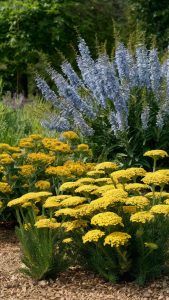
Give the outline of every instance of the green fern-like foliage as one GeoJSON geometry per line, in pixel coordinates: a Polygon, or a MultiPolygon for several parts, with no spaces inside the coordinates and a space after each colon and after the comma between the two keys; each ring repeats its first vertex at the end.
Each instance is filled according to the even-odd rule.
{"type": "Polygon", "coordinates": [[[65,270],[68,265],[68,261],[67,261],[65,256],[65,252],[61,251],[60,245],[61,241],[60,237],[61,233],[56,230],[47,229],[38,229],[33,227],[27,230],[22,227],[16,229],[16,233],[21,245],[22,255],[22,261],[25,267],[21,269],[22,272],[36,280],[39,280],[56,277],[61,271],[65,270]]]}

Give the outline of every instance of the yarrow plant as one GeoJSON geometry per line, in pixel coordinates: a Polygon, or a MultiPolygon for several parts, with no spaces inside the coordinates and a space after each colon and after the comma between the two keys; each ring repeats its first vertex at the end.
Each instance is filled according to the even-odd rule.
{"type": "MultiPolygon", "coordinates": [[[[47,229],[58,236],[61,231],[60,240],[63,248],[72,258],[74,264],[79,263],[99,274],[108,280],[114,282],[122,280],[134,280],[141,285],[147,281],[169,271],[168,269],[169,257],[168,253],[169,239],[169,194],[168,190],[169,182],[169,169],[158,169],[154,168],[153,172],[146,172],[142,167],[135,167],[118,170],[119,166],[113,162],[102,162],[93,166],[93,170],[86,173],[84,177],[76,180],[63,183],[59,189],[60,193],[54,196],[45,191],[26,194],[16,199],[9,201],[8,206],[15,208],[19,224],[21,228],[26,228],[25,235],[20,240],[24,246],[27,231],[28,235],[36,229],[45,234],[47,229]],[[38,212],[39,202],[43,208],[42,211],[38,212]]],[[[159,150],[153,150],[145,153],[145,156],[161,159],[168,155],[165,151],[159,150]]],[[[42,266],[40,261],[35,257],[37,269],[42,266]]],[[[28,269],[32,269],[32,265],[27,262],[28,269]]],[[[48,262],[50,257],[54,253],[49,251],[48,262]]],[[[29,252],[25,252],[25,256],[31,257],[29,252]]]]}
{"type": "Polygon", "coordinates": [[[169,58],[162,65],[156,47],[148,50],[143,43],[137,44],[134,52],[126,48],[123,43],[118,42],[115,51],[114,57],[109,58],[106,52],[100,53],[95,61],[91,56],[88,46],[81,37],[78,46],[79,52],[76,59],[79,70],[80,71],[76,73],[70,63],[66,61],[61,65],[62,74],[57,72],[50,67],[46,70],[56,85],[56,91],[51,90],[47,82],[38,75],[36,79],[37,84],[43,95],[46,100],[51,101],[57,112],[50,115],[48,120],[41,121],[45,127],[59,131],[70,130],[76,130],[84,136],[89,136],[93,143],[94,154],[102,160],[113,155],[117,154],[120,159],[124,158],[128,165],[138,162],[142,157],[143,152],[152,147],[162,147],[165,151],[169,147],[167,138],[169,122],[169,99],[168,95],[169,87],[169,58]]]}

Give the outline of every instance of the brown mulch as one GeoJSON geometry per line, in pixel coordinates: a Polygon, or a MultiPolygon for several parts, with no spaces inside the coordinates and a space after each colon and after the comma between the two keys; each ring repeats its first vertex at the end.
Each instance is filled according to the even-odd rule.
{"type": "Polygon", "coordinates": [[[18,243],[12,230],[4,230],[0,229],[0,300],[79,300],[104,300],[108,299],[115,300],[126,300],[130,299],[135,300],[145,300],[149,299],[156,300],[169,300],[169,278],[167,277],[162,278],[151,283],[147,286],[143,288],[138,287],[134,283],[112,284],[105,281],[89,272],[84,271],[78,268],[69,270],[61,275],[58,279],[54,280],[35,282],[18,271],[21,266],[20,257],[20,251],[18,243]]]}

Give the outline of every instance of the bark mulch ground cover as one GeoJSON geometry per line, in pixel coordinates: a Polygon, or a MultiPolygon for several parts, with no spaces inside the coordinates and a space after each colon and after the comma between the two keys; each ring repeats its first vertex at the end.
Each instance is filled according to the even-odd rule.
{"type": "Polygon", "coordinates": [[[96,276],[89,272],[84,271],[79,268],[69,270],[60,276],[58,279],[54,280],[35,282],[21,273],[17,270],[21,267],[19,246],[13,230],[4,230],[0,229],[0,300],[79,300],[104,300],[108,299],[115,300],[126,300],[130,299],[135,300],[144,300],[149,299],[156,300],[169,300],[169,278],[165,277],[150,283],[150,284],[143,288],[137,287],[134,283],[111,284],[96,276]]]}

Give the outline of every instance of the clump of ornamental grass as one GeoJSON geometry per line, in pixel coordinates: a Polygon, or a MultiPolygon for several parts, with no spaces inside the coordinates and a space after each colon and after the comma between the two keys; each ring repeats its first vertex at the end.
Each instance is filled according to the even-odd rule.
{"type": "Polygon", "coordinates": [[[51,102],[54,109],[47,119],[42,121],[43,126],[56,131],[75,130],[79,132],[85,139],[90,140],[95,159],[102,161],[109,159],[118,159],[126,166],[139,165],[148,165],[147,160],[142,157],[143,153],[148,149],[152,147],[167,150],[169,146],[168,138],[169,118],[168,108],[169,104],[168,92],[169,88],[169,59],[167,53],[167,59],[162,63],[158,53],[158,49],[154,47],[147,49],[144,43],[141,41],[135,45],[134,49],[128,48],[121,42],[117,40],[114,54],[109,57],[106,51],[100,51],[96,59],[92,58],[88,46],[82,38],[79,38],[78,51],[76,59],[78,70],[77,74],[70,63],[65,60],[61,66],[62,72],[58,73],[52,67],[48,67],[47,72],[56,86],[56,90],[52,90],[44,79],[39,76],[36,79],[37,85],[45,99],[51,102]]]}
{"type": "Polygon", "coordinates": [[[81,143],[78,135],[72,131],[68,131],[63,133],[57,138],[44,137],[39,134],[32,134],[19,140],[18,145],[14,146],[4,143],[0,143],[0,183],[1,211],[0,220],[14,219],[13,208],[6,210],[6,205],[10,199],[15,199],[29,192],[48,191],[53,193],[54,195],[58,193],[59,186],[64,182],[77,179],[84,175],[93,168],[93,165],[89,162],[92,156],[92,153],[89,145],[81,143]]]}

